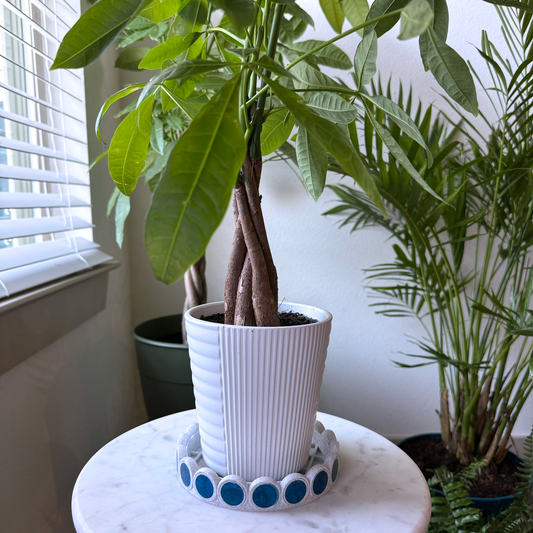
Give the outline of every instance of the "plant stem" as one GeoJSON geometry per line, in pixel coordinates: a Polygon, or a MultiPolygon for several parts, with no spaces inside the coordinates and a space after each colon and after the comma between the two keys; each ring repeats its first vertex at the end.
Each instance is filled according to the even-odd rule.
{"type": "MultiPolygon", "coordinates": [[[[260,139],[264,112],[268,88],[263,80],[263,86],[261,90],[258,94],[261,93],[258,102],[257,109],[253,118],[253,132],[250,141],[250,154],[252,158],[261,157],[261,152],[260,139]]],[[[279,34],[284,11],[285,8],[283,4],[276,4],[274,11],[271,29],[268,43],[267,54],[271,59],[274,59],[276,52],[279,34]]],[[[271,76],[271,72],[264,68],[264,74],[267,78],[271,76]]],[[[264,21],[265,25],[268,21],[264,21]]]]}
{"type": "MultiPolygon", "coordinates": [[[[400,9],[385,14],[365,22],[350,29],[338,35],[306,52],[289,64],[286,68],[288,70],[306,58],[329,45],[368,26],[375,24],[389,17],[401,14],[402,10],[400,9]]],[[[268,91],[268,86],[264,86],[255,96],[248,101],[246,105],[248,106],[268,91]]],[[[275,80],[279,79],[279,76],[275,76],[275,80]]],[[[277,4],[276,8],[282,4],[277,4]]]]}

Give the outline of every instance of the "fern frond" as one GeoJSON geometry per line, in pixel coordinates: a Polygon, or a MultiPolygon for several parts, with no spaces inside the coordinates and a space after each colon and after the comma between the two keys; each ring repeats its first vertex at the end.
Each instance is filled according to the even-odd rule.
{"type": "Polygon", "coordinates": [[[434,476],[427,482],[432,487],[439,487],[443,495],[432,495],[432,514],[429,531],[437,533],[458,533],[477,532],[483,525],[481,511],[471,506],[472,502],[464,482],[476,476],[475,472],[467,469],[461,480],[456,479],[454,475],[443,466],[434,471],[434,476]]]}
{"type": "Polygon", "coordinates": [[[533,483],[533,428],[532,430],[526,439],[524,445],[524,452],[522,457],[522,461],[519,465],[517,475],[519,479],[515,487],[514,496],[517,501],[527,502],[533,483]]]}

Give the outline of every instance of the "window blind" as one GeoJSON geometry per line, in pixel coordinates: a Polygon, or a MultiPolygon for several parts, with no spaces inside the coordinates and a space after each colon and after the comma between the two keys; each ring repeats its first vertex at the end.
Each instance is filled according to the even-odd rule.
{"type": "Polygon", "coordinates": [[[89,184],[84,84],[83,71],[49,71],[61,39],[80,16],[79,0],[0,0],[0,299],[92,267],[112,259],[93,242],[89,184]]]}

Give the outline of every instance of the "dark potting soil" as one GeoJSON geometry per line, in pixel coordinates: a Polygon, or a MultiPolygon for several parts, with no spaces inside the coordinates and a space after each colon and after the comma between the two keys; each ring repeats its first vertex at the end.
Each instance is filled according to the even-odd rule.
{"type": "MultiPolygon", "coordinates": [[[[427,480],[434,475],[427,469],[435,469],[444,465],[453,473],[457,473],[463,468],[456,457],[447,450],[441,439],[435,439],[428,437],[421,437],[401,445],[401,449],[417,464],[427,480]]],[[[470,497],[488,498],[512,495],[514,486],[518,480],[516,474],[518,466],[508,454],[500,464],[491,463],[488,467],[484,467],[474,480],[470,492],[470,497]]]]}
{"type": "MultiPolygon", "coordinates": [[[[318,321],[316,319],[310,318],[300,313],[292,312],[279,312],[280,324],[282,327],[287,326],[305,325],[315,323],[318,321]]],[[[217,313],[210,315],[206,316],[202,315],[199,319],[206,321],[219,324],[224,324],[224,313],[217,313]]]]}
{"type": "Polygon", "coordinates": [[[162,342],[174,344],[183,344],[181,331],[180,333],[174,333],[162,336],[157,338],[156,340],[160,342],[162,342]]]}

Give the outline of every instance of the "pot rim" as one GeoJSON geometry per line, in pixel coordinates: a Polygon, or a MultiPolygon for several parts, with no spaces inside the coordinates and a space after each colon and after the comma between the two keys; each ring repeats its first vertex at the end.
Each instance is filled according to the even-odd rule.
{"type": "Polygon", "coordinates": [[[172,343],[153,340],[143,336],[137,333],[137,329],[146,324],[155,321],[171,317],[175,317],[182,316],[181,312],[176,314],[166,315],[161,316],[146,320],[138,324],[131,330],[131,334],[135,341],[141,342],[141,343],[165,348],[184,349],[188,349],[188,345],[181,343],[172,343]]]}
{"type": "Polygon", "coordinates": [[[274,326],[263,327],[220,324],[203,320],[192,315],[194,314],[201,313],[202,310],[212,309],[214,307],[221,307],[221,313],[224,309],[224,301],[203,304],[189,309],[185,314],[185,321],[206,327],[212,327],[217,328],[221,327],[228,328],[244,328],[250,330],[260,329],[263,330],[289,330],[297,328],[307,328],[331,322],[333,317],[331,313],[319,307],[283,301],[279,303],[278,309],[282,306],[284,307],[293,306],[297,308],[296,312],[303,312],[307,309],[323,314],[324,318],[318,320],[310,324],[304,324],[284,327],[274,326]]]}
{"type": "MultiPolygon", "coordinates": [[[[474,502],[486,503],[506,501],[514,499],[514,495],[509,495],[497,497],[471,497],[470,499],[474,502]]],[[[437,438],[441,438],[441,433],[435,432],[416,434],[410,437],[405,438],[398,442],[397,445],[399,448],[403,444],[417,439],[423,437],[437,438]]],[[[512,456],[513,461],[520,462],[522,461],[519,456],[512,451],[508,450],[508,454],[512,456]]],[[[439,489],[431,488],[430,490],[440,495],[444,493],[439,489]]]]}

